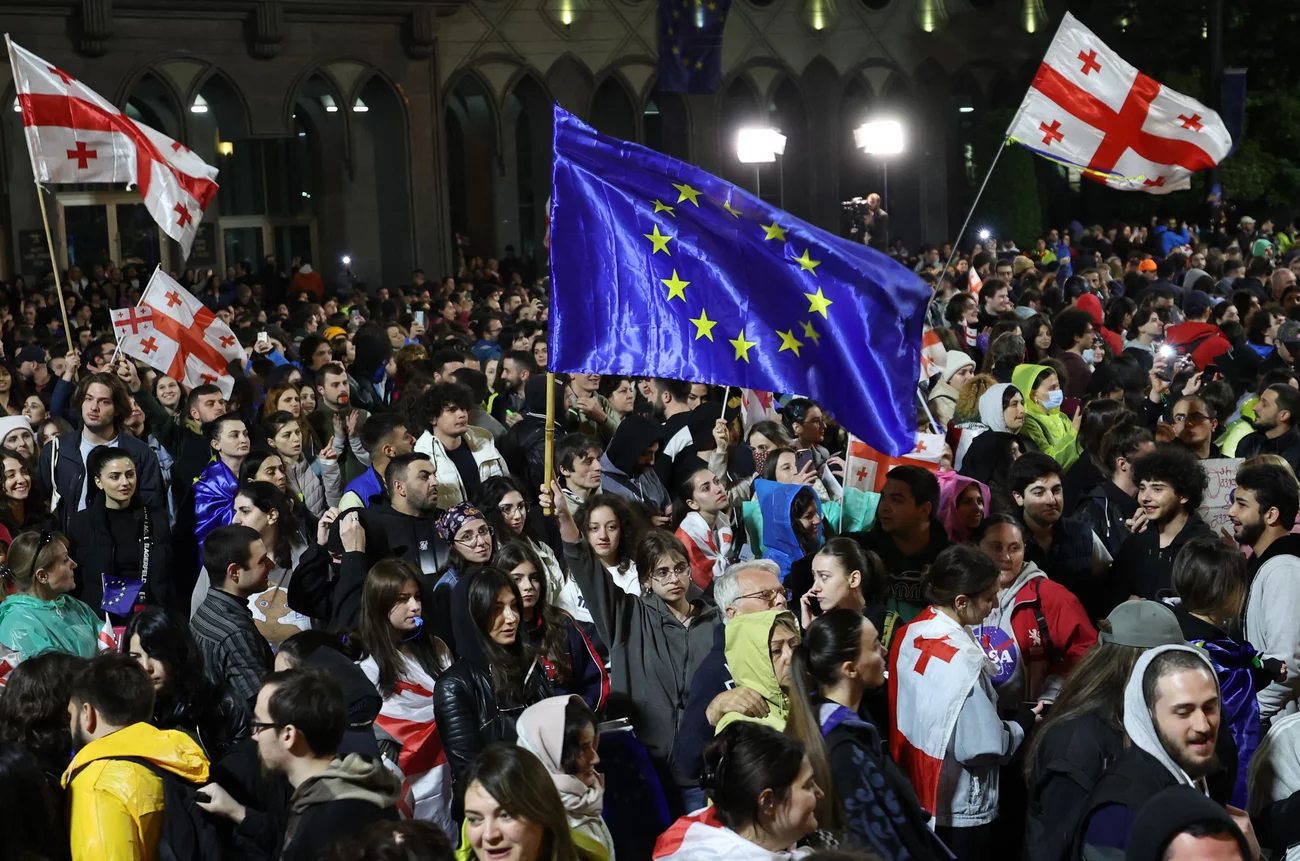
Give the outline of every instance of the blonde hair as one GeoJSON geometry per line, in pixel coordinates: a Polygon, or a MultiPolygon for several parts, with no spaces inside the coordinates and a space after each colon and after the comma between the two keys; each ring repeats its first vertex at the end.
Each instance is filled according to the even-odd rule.
{"type": "Polygon", "coordinates": [[[19,591],[26,593],[31,591],[36,581],[36,574],[39,570],[51,568],[68,548],[68,541],[60,532],[43,533],[34,531],[20,533],[11,543],[8,553],[8,565],[0,568],[3,579],[10,580],[19,591]],[[46,534],[50,539],[42,545],[42,540],[46,534]]]}
{"type": "Polygon", "coordinates": [[[982,373],[973,376],[961,390],[955,406],[954,417],[954,423],[959,419],[970,420],[979,417],[979,398],[993,386],[998,384],[997,379],[990,374],[982,373]]]}

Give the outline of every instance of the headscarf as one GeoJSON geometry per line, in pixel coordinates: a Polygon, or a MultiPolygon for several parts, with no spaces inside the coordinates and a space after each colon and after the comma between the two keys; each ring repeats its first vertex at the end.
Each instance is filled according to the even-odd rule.
{"type": "Polygon", "coordinates": [[[582,700],[572,695],[546,698],[524,710],[516,722],[517,745],[535,755],[545,767],[558,791],[572,827],[607,847],[613,847],[612,836],[601,818],[605,788],[603,776],[598,775],[598,785],[594,787],[565,772],[562,763],[566,716],[565,712],[570,700],[582,700]]]}
{"type": "Polygon", "coordinates": [[[447,543],[452,543],[457,532],[469,521],[475,519],[486,519],[480,510],[468,502],[461,502],[446,510],[438,519],[435,524],[435,532],[447,543]]]}
{"type": "Polygon", "coordinates": [[[1005,391],[1013,386],[1008,383],[1001,383],[990,387],[979,399],[978,403],[980,419],[991,431],[1000,432],[1008,432],[1004,417],[1003,396],[1005,391]]]}
{"type": "Polygon", "coordinates": [[[938,473],[937,477],[941,490],[938,518],[942,523],[951,541],[955,543],[963,543],[969,540],[970,535],[968,529],[960,523],[957,513],[957,502],[966,489],[971,486],[978,486],[983,502],[986,517],[990,510],[990,492],[988,487],[980,481],[950,470],[938,473]]]}

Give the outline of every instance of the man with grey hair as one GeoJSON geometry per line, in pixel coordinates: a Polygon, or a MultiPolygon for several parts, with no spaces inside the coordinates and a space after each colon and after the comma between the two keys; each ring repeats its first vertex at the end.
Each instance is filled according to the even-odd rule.
{"type": "Polygon", "coordinates": [[[694,675],[672,753],[672,761],[676,779],[688,800],[688,810],[704,806],[703,795],[698,786],[704,745],[714,736],[713,728],[725,713],[736,712],[753,717],[764,717],[768,711],[767,703],[759,693],[743,686],[735,686],[725,658],[725,622],[740,615],[787,607],[788,595],[780,579],[780,567],[770,559],[754,559],[731,564],[713,583],[714,601],[724,614],[724,625],[716,629],[713,647],[694,675]],[[690,801],[701,801],[692,808],[690,801]]]}

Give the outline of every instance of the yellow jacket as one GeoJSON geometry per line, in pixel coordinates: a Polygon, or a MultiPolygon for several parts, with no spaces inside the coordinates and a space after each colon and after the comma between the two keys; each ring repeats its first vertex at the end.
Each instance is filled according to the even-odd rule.
{"type": "Polygon", "coordinates": [[[209,761],[197,743],[183,731],[159,730],[147,723],[137,723],[91,742],[79,751],[61,779],[69,794],[72,861],[154,861],[162,826],[163,790],[161,779],[140,765],[111,758],[128,756],[146,759],[192,783],[201,784],[209,780],[209,761]]]}

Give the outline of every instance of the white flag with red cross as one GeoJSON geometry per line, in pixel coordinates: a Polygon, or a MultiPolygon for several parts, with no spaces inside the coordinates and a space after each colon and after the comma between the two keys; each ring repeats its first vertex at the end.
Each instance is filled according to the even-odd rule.
{"type": "Polygon", "coordinates": [[[918,433],[913,451],[904,456],[894,457],[882,453],[856,437],[850,435],[844,485],[868,492],[880,493],[884,485],[889,471],[900,465],[919,466],[937,474],[943,454],[945,442],[944,435],[918,433]]]}
{"type": "Polygon", "coordinates": [[[219,172],[182,144],[149,127],[130,119],[118,108],[72,76],[13,43],[5,35],[35,179],[40,183],[123,183],[137,186],[151,215],[163,230],[181,245],[184,258],[188,256],[203,214],[218,189],[215,180],[219,172]]]}
{"type": "Polygon", "coordinates": [[[1218,114],[1195,99],[1164,86],[1127,63],[1070,14],[1066,13],[1053,41],[1007,133],[1009,139],[1045,157],[1077,168],[1093,179],[1115,188],[1161,194],[1190,187],[1190,174],[1219,164],[1232,149],[1232,137],[1218,114]]]}
{"type": "Polygon", "coordinates": [[[229,361],[247,361],[247,355],[228,325],[219,319],[192,294],[158,268],[151,278],[138,307],[131,309],[115,309],[112,315],[121,351],[174,378],[190,389],[205,384],[217,384],[225,397],[230,398],[234,381],[227,371],[229,361]]]}

